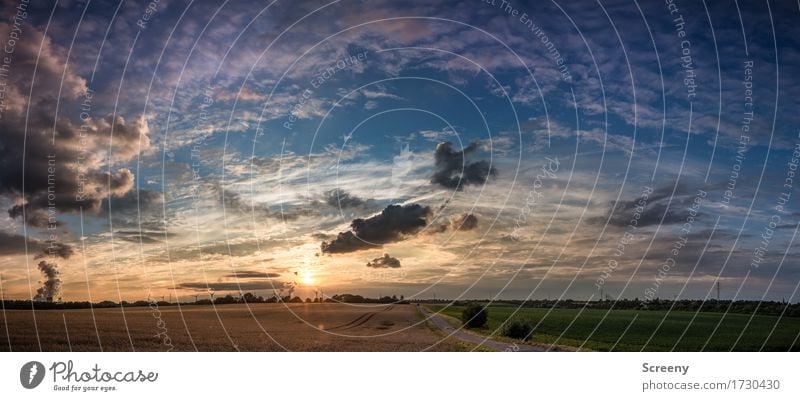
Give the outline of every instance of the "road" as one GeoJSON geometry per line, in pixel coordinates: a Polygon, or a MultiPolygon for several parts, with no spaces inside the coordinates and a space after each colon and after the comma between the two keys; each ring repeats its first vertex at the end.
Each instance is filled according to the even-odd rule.
{"type": "Polygon", "coordinates": [[[419,310],[426,318],[430,322],[453,338],[463,341],[487,347],[497,351],[543,352],[556,349],[551,349],[547,346],[540,346],[534,345],[509,343],[493,340],[456,327],[451,324],[439,314],[435,314],[423,306],[418,306],[419,310]]]}

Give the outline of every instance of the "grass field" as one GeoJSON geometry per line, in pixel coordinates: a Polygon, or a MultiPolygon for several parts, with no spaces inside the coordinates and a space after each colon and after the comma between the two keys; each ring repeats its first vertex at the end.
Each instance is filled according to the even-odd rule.
{"type": "Polygon", "coordinates": [[[0,351],[220,351],[420,351],[424,350],[455,351],[472,349],[453,339],[444,340],[444,334],[428,326],[413,305],[347,305],[327,303],[323,304],[238,304],[211,306],[163,306],[156,310],[144,307],[118,308],[63,310],[6,310],[0,319],[0,351]]]}
{"type": "MultiPolygon", "coordinates": [[[[604,320],[605,310],[553,309],[523,308],[515,313],[515,318],[526,319],[538,325],[530,342],[552,344],[602,351],[668,351],[673,349],[677,351],[760,351],[800,351],[800,318],[783,318],[779,321],[777,316],[755,315],[748,326],[751,315],[741,314],[699,313],[692,322],[695,312],[681,312],[622,310],[612,310],[604,320]],[[709,339],[718,323],[719,327],[713,336],[709,339]]],[[[505,306],[490,306],[489,319],[485,328],[474,329],[479,333],[499,340],[514,341],[503,337],[499,328],[515,311],[517,307],[505,306]]],[[[460,318],[463,307],[438,305],[425,305],[432,310],[453,318],[460,318]]]]}

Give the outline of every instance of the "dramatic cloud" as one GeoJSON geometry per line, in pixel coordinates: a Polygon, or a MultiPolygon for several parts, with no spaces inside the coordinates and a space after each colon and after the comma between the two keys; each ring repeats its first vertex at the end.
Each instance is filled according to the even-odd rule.
{"type": "MultiPolygon", "coordinates": [[[[146,151],[150,148],[148,123],[141,117],[128,121],[118,115],[92,116],[94,93],[86,88],[86,80],[64,65],[63,51],[33,27],[25,27],[25,40],[17,41],[12,66],[13,79],[5,83],[5,93],[0,112],[0,131],[3,135],[0,150],[0,193],[14,201],[7,209],[11,218],[23,217],[29,225],[40,227],[55,223],[55,212],[75,212],[82,208],[88,212],[98,212],[101,201],[106,198],[123,196],[133,187],[134,175],[128,168],[114,168],[113,163],[129,161],[141,151],[146,151]],[[29,71],[36,71],[35,83],[29,71]]],[[[9,25],[0,22],[0,37],[8,37],[9,25]]]]}
{"type": "Polygon", "coordinates": [[[340,232],[336,238],[330,242],[322,241],[321,248],[323,253],[346,253],[366,249],[379,247],[385,244],[400,241],[422,230],[428,224],[428,218],[432,213],[430,207],[417,204],[407,205],[389,205],[380,214],[364,219],[356,219],[351,222],[352,231],[340,232]]]}
{"type": "Polygon", "coordinates": [[[479,142],[473,142],[468,146],[460,151],[455,151],[450,142],[442,142],[437,145],[435,152],[435,162],[436,170],[431,179],[431,183],[438,184],[444,187],[453,189],[460,190],[466,185],[479,185],[485,183],[490,176],[496,175],[496,169],[484,160],[472,162],[466,160],[467,156],[477,151],[479,147],[479,142]]]}
{"type": "Polygon", "coordinates": [[[367,267],[380,268],[397,268],[401,267],[400,260],[394,257],[391,257],[388,253],[384,253],[382,257],[378,257],[367,263],[367,267]]]}

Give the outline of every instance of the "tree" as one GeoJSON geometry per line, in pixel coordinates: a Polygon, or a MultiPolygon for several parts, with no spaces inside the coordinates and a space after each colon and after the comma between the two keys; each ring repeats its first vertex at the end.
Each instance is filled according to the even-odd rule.
{"type": "Polygon", "coordinates": [[[504,324],[502,330],[504,336],[516,339],[527,340],[532,334],[533,329],[533,325],[529,321],[519,320],[514,320],[504,324]]]}
{"type": "Polygon", "coordinates": [[[482,306],[474,303],[469,303],[466,307],[462,313],[462,322],[467,328],[471,328],[484,327],[488,319],[488,313],[486,309],[482,306]]]}

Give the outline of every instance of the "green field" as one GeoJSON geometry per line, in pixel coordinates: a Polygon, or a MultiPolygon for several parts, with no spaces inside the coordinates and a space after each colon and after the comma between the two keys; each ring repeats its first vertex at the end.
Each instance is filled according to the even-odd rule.
{"type": "MultiPolygon", "coordinates": [[[[489,318],[486,327],[474,329],[477,333],[505,341],[520,341],[503,337],[499,328],[513,314],[515,319],[529,320],[538,326],[529,342],[551,344],[603,351],[670,351],[711,351],[800,351],[800,342],[797,338],[800,333],[800,318],[792,318],[762,315],[755,315],[748,326],[749,314],[698,313],[696,317],[694,312],[625,310],[559,309],[522,308],[515,312],[516,306],[489,306],[489,318]],[[719,322],[719,327],[709,341],[711,334],[719,322]]],[[[443,315],[459,319],[464,306],[425,305],[433,311],[440,311],[443,315]]]]}

